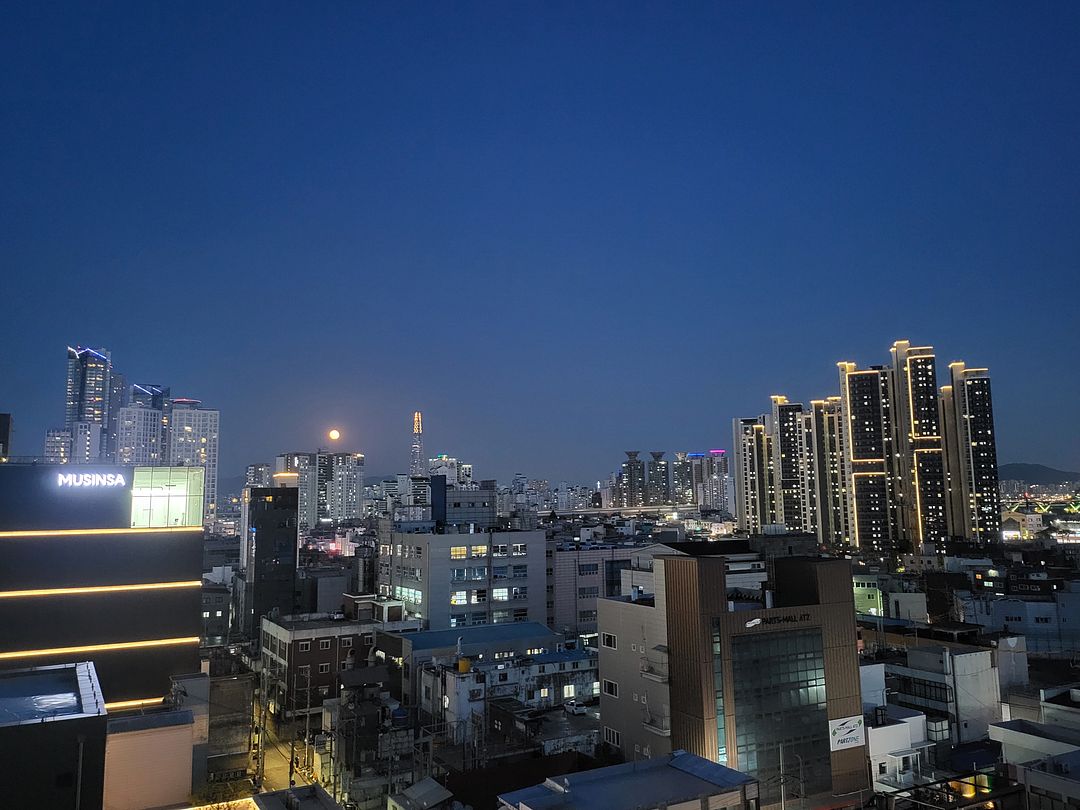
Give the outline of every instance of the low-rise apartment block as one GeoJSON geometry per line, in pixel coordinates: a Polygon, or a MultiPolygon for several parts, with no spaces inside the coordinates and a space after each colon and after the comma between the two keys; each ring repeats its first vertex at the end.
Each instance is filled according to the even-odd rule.
{"type": "Polygon", "coordinates": [[[390,531],[380,543],[377,585],[379,595],[404,602],[409,615],[423,620],[425,627],[433,630],[518,622],[545,622],[547,618],[546,596],[545,531],[455,533],[409,532],[390,531]]]}

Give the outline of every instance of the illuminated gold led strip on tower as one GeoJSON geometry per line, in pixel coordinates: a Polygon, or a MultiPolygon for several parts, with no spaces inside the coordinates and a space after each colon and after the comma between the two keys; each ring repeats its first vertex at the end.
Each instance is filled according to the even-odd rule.
{"type": "Polygon", "coordinates": [[[156,697],[112,702],[105,704],[105,710],[119,710],[139,708],[148,706],[161,704],[164,699],[163,695],[156,697]]]}
{"type": "Polygon", "coordinates": [[[188,581],[100,586],[86,586],[46,589],[36,589],[9,591],[0,591],[0,599],[31,597],[56,596],[109,593],[132,592],[154,590],[167,590],[202,587],[201,580],[188,581]]]}
{"type": "Polygon", "coordinates": [[[8,531],[0,531],[0,538],[40,538],[78,536],[95,536],[141,534],[159,534],[166,533],[203,531],[203,526],[179,526],[175,527],[149,528],[106,528],[84,529],[36,530],[8,531]]]}
{"type": "Polygon", "coordinates": [[[184,637],[88,645],[5,652],[0,652],[0,660],[6,660],[58,655],[75,655],[87,653],[172,646],[177,646],[185,644],[198,644],[201,638],[196,637],[184,637]]]}

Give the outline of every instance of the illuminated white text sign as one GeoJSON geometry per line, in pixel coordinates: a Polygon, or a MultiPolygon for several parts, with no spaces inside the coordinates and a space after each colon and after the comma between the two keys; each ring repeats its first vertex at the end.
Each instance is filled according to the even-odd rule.
{"type": "Polygon", "coordinates": [[[57,475],[57,486],[62,487],[110,487],[125,486],[126,482],[123,474],[107,473],[69,473],[57,475]]]}

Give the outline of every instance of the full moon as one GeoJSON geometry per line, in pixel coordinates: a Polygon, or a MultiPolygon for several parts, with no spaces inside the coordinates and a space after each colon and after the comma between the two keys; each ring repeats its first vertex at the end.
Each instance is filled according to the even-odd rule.
{"type": "Polygon", "coordinates": [[[329,439],[336,441],[340,438],[341,434],[338,429],[331,429],[328,434],[329,439]]]}

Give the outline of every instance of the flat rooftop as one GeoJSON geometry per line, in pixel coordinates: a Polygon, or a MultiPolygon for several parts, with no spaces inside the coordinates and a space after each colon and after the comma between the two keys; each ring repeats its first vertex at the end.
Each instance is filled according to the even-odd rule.
{"type": "Polygon", "coordinates": [[[636,807],[655,807],[690,801],[699,802],[702,796],[718,795],[757,782],[752,777],[684,751],[677,751],[669,755],[550,778],[540,785],[500,795],[500,801],[513,807],[526,807],[532,810],[555,808],[562,810],[619,810],[636,807]]]}
{"type": "Polygon", "coordinates": [[[271,623],[288,630],[313,630],[339,628],[344,628],[361,625],[369,626],[376,623],[373,619],[351,619],[347,618],[335,619],[325,617],[317,618],[306,618],[299,616],[293,617],[287,616],[276,619],[268,619],[271,623]]]}
{"type": "Polygon", "coordinates": [[[54,721],[81,717],[105,715],[104,701],[93,665],[87,662],[83,663],[50,666],[0,672],[0,727],[32,722],[54,721]]]}
{"type": "Polygon", "coordinates": [[[480,644],[492,642],[511,641],[543,636],[553,636],[558,635],[545,625],[538,622],[516,622],[510,623],[476,626],[433,631],[422,631],[393,634],[409,640],[413,650],[436,649],[454,647],[460,638],[463,645],[480,644]]]}
{"type": "Polygon", "coordinates": [[[320,785],[295,786],[288,789],[255,795],[251,798],[256,807],[262,810],[340,810],[340,805],[331,798],[320,785]]]}

